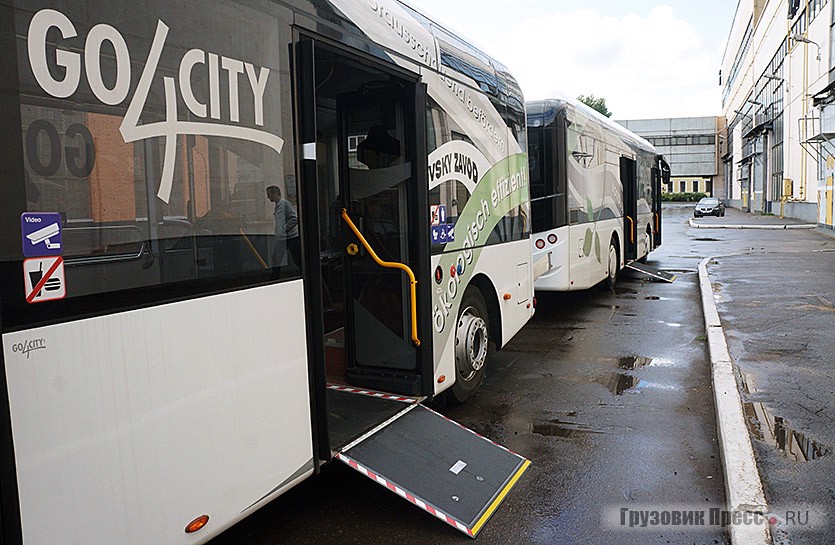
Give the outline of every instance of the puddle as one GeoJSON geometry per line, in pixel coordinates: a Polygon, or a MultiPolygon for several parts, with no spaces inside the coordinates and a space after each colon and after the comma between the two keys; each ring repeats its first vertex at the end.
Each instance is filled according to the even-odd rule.
{"type": "Polygon", "coordinates": [[[646,357],[640,356],[626,356],[618,359],[618,366],[620,369],[631,370],[637,369],[651,364],[654,359],[646,357]]]}
{"type": "Polygon", "coordinates": [[[656,320],[656,323],[668,325],[670,327],[679,328],[677,327],[682,327],[682,324],[678,323],[668,322],[666,322],[662,320],[656,320]]]}
{"type": "Polygon", "coordinates": [[[744,403],[744,411],[749,429],[756,438],[775,447],[785,456],[798,462],[806,462],[816,459],[829,453],[829,449],[820,443],[791,428],[785,419],[774,415],[767,409],[763,403],[755,402],[744,403]]]}
{"type": "Polygon", "coordinates": [[[669,390],[678,390],[677,386],[652,382],[624,373],[612,373],[598,381],[609,389],[614,395],[618,396],[641,393],[644,389],[669,390]]]}
{"type": "Polygon", "coordinates": [[[699,237],[701,238],[696,238],[692,240],[698,241],[717,242],[721,241],[720,240],[715,238],[703,237],[699,237]]]}
{"type": "Polygon", "coordinates": [[[653,296],[648,296],[644,298],[647,300],[668,301],[673,299],[671,298],[666,297],[651,295],[653,296]]]}
{"type": "Polygon", "coordinates": [[[626,394],[640,393],[640,391],[637,387],[640,381],[638,378],[624,373],[612,373],[603,379],[602,378],[603,383],[614,395],[619,396],[626,394]]]}
{"type": "Polygon", "coordinates": [[[667,358],[655,357],[657,358],[647,358],[649,361],[644,366],[651,367],[677,367],[680,362],[675,361],[671,359],[667,358]]]}
{"type": "Polygon", "coordinates": [[[636,371],[648,367],[673,367],[679,364],[671,359],[663,358],[653,358],[642,356],[630,355],[614,358],[600,358],[600,363],[614,363],[622,372],[607,373],[596,378],[595,382],[605,387],[613,394],[617,396],[640,393],[645,389],[668,390],[680,389],[678,386],[648,381],[632,375],[631,371],[636,371]]]}
{"type": "Polygon", "coordinates": [[[556,419],[541,423],[535,423],[531,424],[531,432],[536,435],[558,437],[563,437],[567,438],[587,434],[602,434],[602,431],[592,429],[585,425],[557,420],[556,419]]]}

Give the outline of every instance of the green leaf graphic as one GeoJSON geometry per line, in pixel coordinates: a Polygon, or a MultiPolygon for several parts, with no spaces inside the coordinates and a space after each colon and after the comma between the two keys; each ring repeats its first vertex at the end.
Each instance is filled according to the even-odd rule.
{"type": "Polygon", "coordinates": [[[588,217],[589,221],[595,221],[594,218],[594,208],[592,203],[588,197],[586,197],[586,213],[588,217]]]}
{"type": "Polygon", "coordinates": [[[591,229],[587,227],[585,234],[583,248],[583,253],[585,257],[589,256],[591,252],[593,237],[593,233],[591,229]]]}
{"type": "Polygon", "coordinates": [[[600,239],[599,235],[596,231],[594,234],[594,245],[595,255],[599,263],[602,263],[601,256],[601,250],[600,239]]]}

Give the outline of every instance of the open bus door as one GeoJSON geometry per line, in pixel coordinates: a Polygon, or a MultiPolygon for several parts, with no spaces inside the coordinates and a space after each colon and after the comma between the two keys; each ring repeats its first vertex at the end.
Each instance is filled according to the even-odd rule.
{"type": "Polygon", "coordinates": [[[623,188],[624,223],[623,227],[624,237],[624,262],[627,263],[637,259],[637,235],[638,231],[637,218],[637,161],[626,157],[620,157],[620,176],[623,188]]]}
{"type": "Polygon", "coordinates": [[[662,189],[670,180],[670,169],[663,156],[658,155],[657,166],[653,167],[652,176],[652,200],[653,222],[653,248],[660,246],[662,242],[662,189]]]}
{"type": "Polygon", "coordinates": [[[312,318],[309,332],[319,458],[339,460],[473,538],[530,463],[526,460],[419,404],[434,393],[429,283],[415,284],[414,279],[430,279],[429,216],[424,129],[426,89],[417,77],[394,66],[342,52],[338,46],[302,36],[296,44],[297,112],[303,155],[301,170],[306,233],[308,282],[312,318]]]}
{"type": "Polygon", "coordinates": [[[425,87],[414,76],[391,66],[345,53],[318,40],[304,39],[298,43],[297,69],[300,115],[305,161],[302,169],[307,233],[308,270],[316,270],[318,278],[309,277],[311,284],[318,283],[319,290],[314,296],[320,331],[310,342],[323,346],[321,357],[326,361],[326,381],[414,396],[430,396],[434,394],[430,305],[428,289],[416,283],[417,278],[429,278],[430,264],[427,193],[424,137],[422,108],[425,103],[425,87]]]}

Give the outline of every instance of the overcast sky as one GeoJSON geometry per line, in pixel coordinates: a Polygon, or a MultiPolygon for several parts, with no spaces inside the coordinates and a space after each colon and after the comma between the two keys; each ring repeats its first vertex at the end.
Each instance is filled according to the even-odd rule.
{"type": "Polygon", "coordinates": [[[579,3],[560,0],[408,0],[412,5],[464,37],[507,66],[521,84],[526,100],[546,98],[558,91],[573,97],[586,93],[604,97],[614,119],[637,119],[721,115],[721,99],[718,75],[727,38],[738,0],[585,0],[579,3]]]}

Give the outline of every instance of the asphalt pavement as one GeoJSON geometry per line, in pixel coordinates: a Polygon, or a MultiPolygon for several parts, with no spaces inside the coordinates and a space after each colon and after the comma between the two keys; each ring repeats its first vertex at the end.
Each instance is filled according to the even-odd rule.
{"type": "Polygon", "coordinates": [[[711,227],[760,227],[760,231],[745,231],[746,247],[718,248],[708,266],[715,299],[736,372],[745,416],[771,519],[771,533],[774,544],[815,545],[835,543],[835,273],[835,239],[832,232],[815,229],[794,229],[777,236],[767,230],[783,226],[796,227],[799,222],[772,216],[755,216],[730,209],[724,218],[704,218],[695,221],[703,238],[711,238],[711,227]]]}
{"type": "MultiPolygon", "coordinates": [[[[699,295],[697,267],[710,243],[696,242],[688,223],[693,207],[664,210],[664,244],[650,255],[649,264],[679,275],[673,284],[658,282],[637,273],[624,273],[614,291],[590,290],[573,293],[539,294],[536,316],[509,344],[490,359],[484,384],[478,395],[464,406],[441,408],[443,414],[530,459],[532,464],[477,537],[478,544],[680,544],[715,545],[728,543],[727,528],[709,523],[655,525],[639,516],[672,517],[672,511],[703,512],[724,508],[725,489],[719,451],[707,348],[699,295]]],[[[429,544],[470,543],[471,539],[336,461],[327,465],[319,475],[306,481],[212,541],[212,545],[337,542],[343,544],[425,543],[429,544]]]]}
{"type": "MultiPolygon", "coordinates": [[[[694,205],[670,205],[663,208],[664,243],[648,258],[648,265],[679,275],[673,284],[654,281],[638,273],[624,273],[614,291],[593,290],[559,294],[539,294],[536,316],[508,345],[489,360],[483,389],[467,405],[442,407],[443,414],[530,459],[533,463],[477,537],[479,544],[658,544],[715,545],[730,543],[729,527],[712,523],[710,513],[727,508],[708,346],[697,271],[704,258],[716,257],[707,265],[731,353],[744,379],[743,398],[769,505],[789,509],[802,518],[806,506],[825,509],[835,500],[833,405],[833,264],[835,240],[808,229],[752,230],[699,228],[689,225],[694,205]],[[707,516],[675,524],[675,511],[707,516]],[[785,451],[813,453],[807,462],[785,455],[785,451]],[[653,516],[667,516],[667,524],[653,524],[653,516]]],[[[471,543],[471,539],[336,461],[322,471],[212,541],[210,545],[314,544],[471,543]]],[[[814,529],[790,527],[784,512],[773,527],[777,544],[833,544],[832,524],[814,529]]],[[[730,209],[724,218],[700,218],[698,224],[774,224],[775,218],[755,217],[730,209]]]]}

